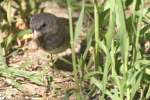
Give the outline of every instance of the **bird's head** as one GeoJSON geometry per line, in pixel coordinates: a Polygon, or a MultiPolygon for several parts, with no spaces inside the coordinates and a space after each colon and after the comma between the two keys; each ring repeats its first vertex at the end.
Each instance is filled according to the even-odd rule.
{"type": "Polygon", "coordinates": [[[33,40],[36,42],[37,46],[51,53],[57,53],[66,49],[67,47],[68,49],[69,43],[69,32],[67,27],[66,29],[66,25],[62,22],[65,22],[60,20],[62,18],[57,17],[54,15],[47,13],[39,13],[41,14],[37,14],[32,17],[30,21],[30,28],[32,29],[33,33],[33,40]]]}
{"type": "Polygon", "coordinates": [[[33,16],[32,17],[30,21],[30,28],[32,29],[33,33],[33,39],[35,40],[41,37],[42,37],[47,34],[56,34],[58,29],[58,25],[57,18],[56,16],[48,13],[39,13],[41,14],[37,14],[33,16]]]}

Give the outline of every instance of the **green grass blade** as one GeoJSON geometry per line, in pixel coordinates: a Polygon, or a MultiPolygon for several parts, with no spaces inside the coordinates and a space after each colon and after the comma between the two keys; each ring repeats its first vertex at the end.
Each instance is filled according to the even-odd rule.
{"type": "Polygon", "coordinates": [[[125,71],[126,73],[128,69],[127,67],[128,57],[129,43],[129,39],[128,34],[126,28],[125,19],[125,15],[124,14],[122,0],[116,0],[116,4],[115,8],[116,12],[116,22],[118,30],[119,37],[120,43],[121,52],[123,61],[124,61],[124,65],[125,71]]]}
{"type": "Polygon", "coordinates": [[[75,29],[75,34],[74,41],[76,42],[78,39],[81,33],[82,25],[84,17],[84,11],[85,7],[84,4],[84,0],[82,0],[82,7],[78,21],[75,29]]]}

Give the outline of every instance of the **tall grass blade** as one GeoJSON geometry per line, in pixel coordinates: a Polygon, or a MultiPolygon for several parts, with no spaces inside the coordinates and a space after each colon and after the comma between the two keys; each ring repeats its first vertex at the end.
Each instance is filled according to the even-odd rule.
{"type": "Polygon", "coordinates": [[[120,46],[122,57],[124,66],[125,72],[126,73],[128,69],[127,66],[128,58],[129,44],[129,39],[128,34],[126,29],[125,18],[124,12],[123,9],[123,5],[122,0],[116,0],[115,10],[116,14],[116,22],[119,36],[120,46]]]}
{"type": "Polygon", "coordinates": [[[116,19],[115,12],[115,4],[114,0],[111,0],[110,3],[111,7],[110,8],[110,12],[109,25],[108,32],[106,34],[105,39],[106,37],[106,42],[108,49],[110,49],[112,40],[114,36],[115,30],[115,26],[116,22],[115,24],[116,19]]]}
{"type": "Polygon", "coordinates": [[[82,0],[82,7],[78,21],[76,25],[75,32],[74,41],[76,42],[78,39],[81,33],[82,26],[84,17],[84,11],[85,9],[84,0],[82,0]]]}

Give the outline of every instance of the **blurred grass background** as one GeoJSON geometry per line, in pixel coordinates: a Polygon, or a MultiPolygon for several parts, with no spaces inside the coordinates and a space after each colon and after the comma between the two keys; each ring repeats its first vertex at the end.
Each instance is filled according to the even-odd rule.
{"type": "MultiPolygon", "coordinates": [[[[149,0],[49,0],[55,2],[60,6],[68,9],[69,19],[69,24],[71,41],[70,42],[72,50],[72,56],[73,74],[75,79],[76,89],[75,93],[77,97],[77,100],[86,100],[86,98],[97,96],[100,100],[104,100],[109,98],[113,100],[124,100],[122,99],[131,100],[148,100],[150,97],[150,60],[149,62],[150,54],[150,4],[149,0]],[[78,38],[81,31],[88,22],[92,23],[87,26],[86,48],[79,58],[75,53],[75,43],[78,38]],[[78,19],[75,29],[72,24],[72,13],[80,10],[80,15],[78,19]],[[89,19],[84,20],[88,15],[89,19]],[[88,82],[88,86],[84,85],[88,82]]],[[[15,1],[11,0],[5,0],[0,2],[0,68],[0,76],[11,78],[12,80],[19,76],[24,77],[37,84],[44,84],[40,74],[34,74],[31,72],[23,70],[19,70],[8,67],[7,62],[7,56],[12,52],[14,52],[14,45],[18,45],[16,49],[22,48],[22,42],[20,45],[18,41],[24,41],[30,37],[31,30],[29,28],[29,20],[31,16],[35,14],[43,11],[43,9],[39,7],[41,3],[48,1],[48,0],[19,0],[15,1]]],[[[12,85],[20,89],[21,84],[18,85],[19,82],[13,81],[12,85]]]]}

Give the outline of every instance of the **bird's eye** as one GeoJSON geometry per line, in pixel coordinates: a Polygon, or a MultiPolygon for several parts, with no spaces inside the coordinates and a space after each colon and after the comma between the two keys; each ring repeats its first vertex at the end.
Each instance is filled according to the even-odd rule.
{"type": "Polygon", "coordinates": [[[46,24],[44,23],[42,24],[35,29],[39,31],[42,30],[45,26],[46,28],[46,24]]]}
{"type": "Polygon", "coordinates": [[[42,28],[46,26],[45,22],[44,24],[41,25],[42,28]]]}

